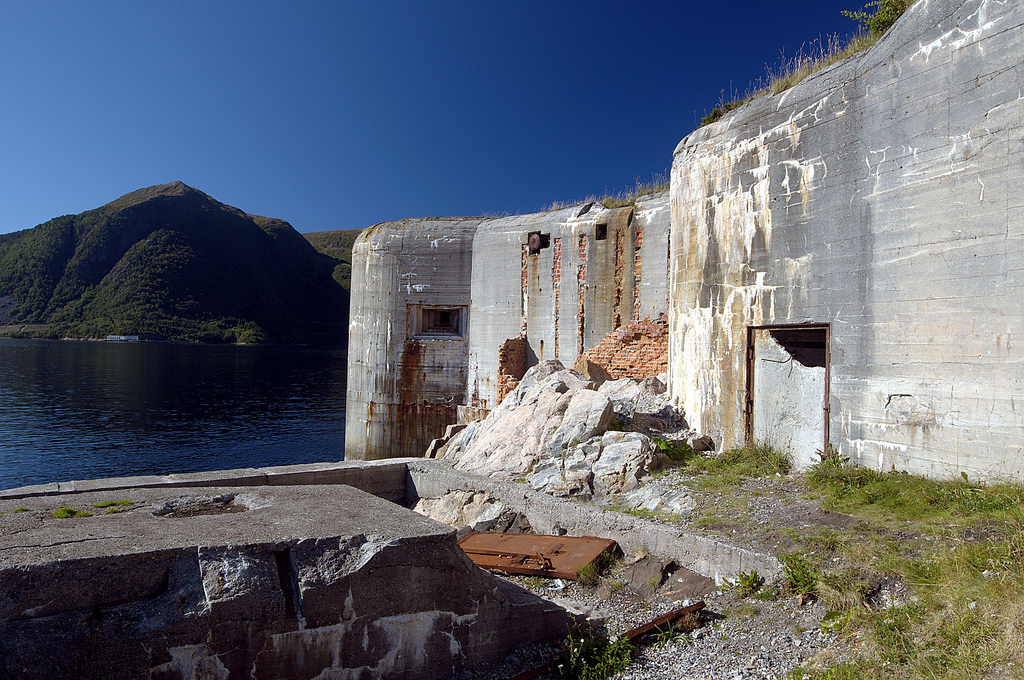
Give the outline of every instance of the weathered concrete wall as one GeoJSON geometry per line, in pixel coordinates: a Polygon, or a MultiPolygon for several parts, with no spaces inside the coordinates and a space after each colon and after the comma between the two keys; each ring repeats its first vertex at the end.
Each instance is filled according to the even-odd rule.
{"type": "Polygon", "coordinates": [[[748,327],[812,322],[829,324],[829,439],[843,454],[864,465],[943,476],[963,471],[972,476],[1024,478],[1024,411],[1015,408],[1022,398],[1021,298],[1024,255],[1024,196],[1017,187],[1024,168],[1024,4],[1019,0],[924,0],[915,4],[873,48],[824,70],[782,94],[760,98],[684,139],[675,151],[671,180],[672,217],[670,387],[691,424],[727,446],[743,441],[748,327]]]}
{"type": "Polygon", "coordinates": [[[358,490],[337,486],[158,489],[86,493],[71,497],[37,497],[19,501],[28,511],[0,515],[0,677],[53,680],[153,680],[323,678],[446,678],[469,664],[497,658],[530,641],[564,634],[568,620],[563,610],[477,568],[456,544],[452,529],[358,490]],[[57,501],[92,510],[94,516],[59,519],[51,515],[57,501]],[[116,514],[104,514],[92,504],[125,500],[133,503],[116,514]]]}
{"type": "Polygon", "coordinates": [[[640,317],[662,313],[667,309],[667,240],[669,228],[668,196],[664,193],[639,198],[635,206],[611,209],[595,203],[541,213],[490,220],[481,224],[473,243],[473,274],[468,379],[469,404],[492,409],[498,402],[499,348],[508,338],[525,337],[527,366],[552,358],[571,366],[582,352],[597,344],[611,331],[640,317]],[[531,248],[530,234],[537,234],[536,248],[531,248]]]}
{"type": "Polygon", "coordinates": [[[472,243],[480,218],[431,218],[380,224],[365,231],[354,244],[347,385],[345,458],[371,459],[422,455],[431,440],[441,435],[446,425],[456,422],[456,405],[465,403],[472,243]]]}

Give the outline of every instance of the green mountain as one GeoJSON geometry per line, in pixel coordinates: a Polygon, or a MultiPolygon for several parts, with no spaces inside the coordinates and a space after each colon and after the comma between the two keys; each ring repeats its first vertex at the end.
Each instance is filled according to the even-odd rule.
{"type": "Polygon", "coordinates": [[[0,329],[16,330],[26,324],[49,324],[43,334],[52,337],[104,337],[109,334],[151,336],[166,339],[214,342],[345,342],[347,329],[348,292],[331,277],[339,261],[318,252],[285,221],[246,214],[182,183],[176,182],[137,190],[95,210],[56,218],[31,229],[0,236],[0,329]]]}
{"type": "Polygon", "coordinates": [[[350,229],[308,233],[303,235],[318,252],[334,258],[338,263],[335,267],[332,277],[347,290],[350,290],[353,246],[362,229],[350,229]]]}

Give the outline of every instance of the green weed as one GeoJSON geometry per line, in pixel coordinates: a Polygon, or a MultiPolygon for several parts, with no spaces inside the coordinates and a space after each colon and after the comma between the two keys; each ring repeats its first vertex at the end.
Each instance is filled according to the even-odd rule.
{"type": "Polygon", "coordinates": [[[660,452],[668,456],[672,460],[684,464],[700,454],[684,441],[670,440],[660,437],[654,436],[653,441],[660,452]]]}
{"type": "Polygon", "coordinates": [[[741,598],[745,598],[754,595],[761,587],[764,583],[764,579],[760,576],[756,570],[752,570],[748,573],[740,572],[732,582],[726,581],[724,585],[724,589],[729,590],[741,598]]]}
{"type": "Polygon", "coordinates": [[[16,508],[11,511],[13,513],[19,513],[30,512],[29,508],[22,506],[16,508]]]}
{"type": "Polygon", "coordinates": [[[596,559],[583,567],[578,571],[576,581],[582,585],[588,586],[592,586],[596,585],[602,575],[611,569],[618,563],[619,559],[618,555],[611,550],[606,550],[596,559]]]}
{"type": "Polygon", "coordinates": [[[612,641],[604,631],[595,631],[586,627],[578,627],[567,639],[562,648],[562,655],[556,666],[558,677],[575,680],[603,680],[626,669],[632,664],[636,654],[636,648],[632,643],[622,637],[612,641]]]}
{"type": "Polygon", "coordinates": [[[751,443],[742,447],[726,450],[715,456],[700,456],[693,459],[691,466],[708,474],[713,474],[740,477],[762,477],[771,475],[788,473],[793,465],[789,454],[772,449],[769,445],[751,443]]]}
{"type": "Polygon", "coordinates": [[[805,557],[794,553],[779,555],[779,559],[782,563],[784,578],[788,587],[793,593],[806,596],[812,596],[816,594],[818,589],[819,575],[817,571],[805,557]]]}

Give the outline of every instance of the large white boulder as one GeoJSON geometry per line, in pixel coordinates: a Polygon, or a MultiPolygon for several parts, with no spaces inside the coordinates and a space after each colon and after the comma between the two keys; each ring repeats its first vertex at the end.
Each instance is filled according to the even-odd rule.
{"type": "Polygon", "coordinates": [[[573,372],[565,370],[559,362],[545,362],[529,370],[516,389],[482,422],[458,435],[444,450],[445,459],[454,461],[456,469],[499,477],[512,477],[527,473],[543,458],[559,455],[569,446],[604,432],[611,420],[612,409],[610,399],[591,388],[593,384],[573,372]]]}

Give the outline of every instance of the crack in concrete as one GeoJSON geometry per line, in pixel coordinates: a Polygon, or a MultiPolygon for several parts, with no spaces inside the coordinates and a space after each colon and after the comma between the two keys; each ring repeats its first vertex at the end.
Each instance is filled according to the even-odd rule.
{"type": "Polygon", "coordinates": [[[0,547],[0,550],[10,550],[22,548],[46,548],[64,545],[82,543],[90,541],[106,540],[111,539],[124,539],[130,536],[123,534],[121,535],[113,535],[62,541],[47,544],[37,543],[22,545],[13,545],[0,547]]]}

